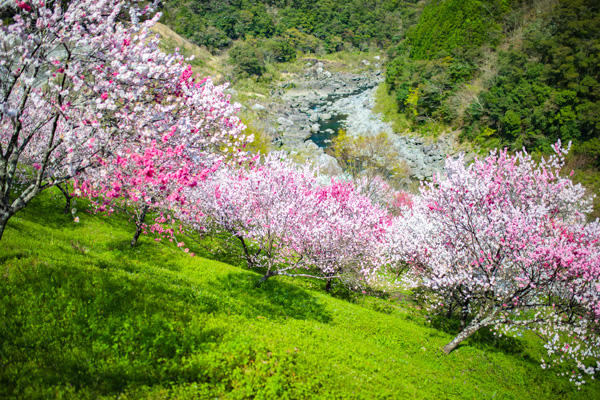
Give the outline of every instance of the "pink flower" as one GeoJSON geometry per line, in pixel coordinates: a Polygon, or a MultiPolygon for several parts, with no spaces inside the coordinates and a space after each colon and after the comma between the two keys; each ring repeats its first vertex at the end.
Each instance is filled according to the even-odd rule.
{"type": "Polygon", "coordinates": [[[24,10],[28,12],[29,12],[32,10],[31,6],[24,1],[17,1],[16,3],[19,8],[24,10]]]}
{"type": "Polygon", "coordinates": [[[102,100],[106,100],[108,98],[108,94],[109,93],[106,92],[102,93],[101,98],[102,100]]]}

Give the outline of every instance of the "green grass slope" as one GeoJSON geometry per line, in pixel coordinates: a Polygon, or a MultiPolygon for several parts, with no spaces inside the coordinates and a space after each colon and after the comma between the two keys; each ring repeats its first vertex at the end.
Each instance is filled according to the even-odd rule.
{"type": "Polygon", "coordinates": [[[60,201],[47,194],[12,220],[0,244],[0,398],[77,398],[162,399],[243,398],[284,399],[313,398],[535,399],[600,398],[600,386],[594,383],[579,391],[555,373],[541,370],[535,360],[542,348],[532,340],[494,340],[484,333],[468,341],[448,357],[438,349],[451,338],[453,333],[431,327],[417,309],[401,302],[363,297],[336,298],[319,290],[319,283],[274,278],[259,288],[253,286],[260,275],[238,267],[199,257],[190,257],[173,247],[144,238],[137,249],[127,247],[133,229],[126,219],[118,216],[109,218],[81,213],[78,225],[61,213],[60,201]]]}

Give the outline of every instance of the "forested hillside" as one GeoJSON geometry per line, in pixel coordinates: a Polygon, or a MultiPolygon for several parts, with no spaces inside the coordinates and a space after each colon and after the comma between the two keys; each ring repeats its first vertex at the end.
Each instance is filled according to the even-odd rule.
{"type": "Polygon", "coordinates": [[[400,39],[406,19],[411,13],[417,0],[326,0],[317,2],[306,0],[265,0],[259,1],[237,0],[171,0],[166,2],[164,10],[164,21],[196,44],[206,46],[214,50],[229,47],[233,40],[256,38],[274,38],[275,42],[281,42],[306,51],[337,51],[350,47],[364,49],[371,45],[384,47],[400,39]]]}
{"type": "Polygon", "coordinates": [[[416,125],[432,119],[462,128],[463,138],[485,147],[508,146],[515,149],[523,147],[545,151],[558,139],[575,142],[577,152],[587,154],[597,166],[600,161],[599,71],[600,61],[600,3],[593,0],[568,0],[552,1],[448,0],[428,3],[416,24],[399,44],[390,50],[393,56],[387,71],[387,81],[396,98],[399,109],[410,115],[416,125]]]}
{"type": "Polygon", "coordinates": [[[296,57],[296,51],[322,53],[351,49],[382,48],[390,52],[386,81],[397,102],[398,110],[405,113],[415,126],[434,121],[462,129],[462,138],[485,148],[507,145],[515,150],[522,147],[545,151],[558,139],[574,141],[578,153],[587,155],[596,166],[600,163],[600,103],[600,4],[594,0],[445,0],[441,1],[385,0],[351,1],[329,0],[316,2],[301,0],[225,1],[172,0],[165,3],[163,21],[192,42],[214,51],[234,47],[231,56],[249,74],[260,75],[264,70],[264,60],[276,62],[287,61],[296,57]]]}

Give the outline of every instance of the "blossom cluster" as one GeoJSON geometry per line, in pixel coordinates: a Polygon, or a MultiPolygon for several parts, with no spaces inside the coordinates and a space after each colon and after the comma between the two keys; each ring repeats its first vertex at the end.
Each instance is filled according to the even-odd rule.
{"type": "MultiPolygon", "coordinates": [[[[65,3],[51,1],[15,2],[15,14],[10,25],[0,27],[0,99],[0,194],[0,222],[3,230],[7,220],[44,189],[76,178],[77,191],[106,203],[111,201],[128,206],[165,212],[173,203],[183,203],[182,190],[202,180],[222,158],[237,159],[244,156],[243,148],[253,138],[245,136],[243,124],[236,115],[240,105],[232,104],[225,92],[226,86],[215,86],[209,78],[197,79],[181,54],[165,54],[159,47],[159,39],[150,28],[159,20],[159,13],[141,22],[139,17],[149,10],[136,8],[137,3],[120,0],[78,0],[65,3]]],[[[111,208],[109,203],[100,206],[111,208]]]]}

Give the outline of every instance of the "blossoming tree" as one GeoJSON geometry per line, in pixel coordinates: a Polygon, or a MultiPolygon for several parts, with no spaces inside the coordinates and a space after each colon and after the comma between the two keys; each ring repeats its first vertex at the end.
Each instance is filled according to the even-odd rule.
{"type": "Polygon", "coordinates": [[[131,243],[133,247],[143,229],[147,228],[155,232],[173,234],[172,229],[165,229],[162,223],[172,219],[173,208],[187,208],[186,188],[195,186],[213,172],[224,159],[236,161],[244,160],[246,152],[241,151],[252,138],[243,134],[244,126],[236,116],[239,106],[230,102],[229,97],[224,91],[225,85],[215,86],[210,79],[194,78],[189,66],[174,80],[175,84],[170,88],[168,110],[164,110],[161,103],[149,105],[151,120],[142,120],[145,124],[138,126],[139,135],[134,139],[115,146],[112,152],[102,159],[102,167],[87,171],[82,175],[83,181],[80,187],[87,196],[99,200],[101,209],[117,207],[134,212],[136,222],[136,231],[131,243]],[[153,224],[147,225],[145,219],[148,212],[155,212],[156,217],[153,224]]]}
{"type": "Polygon", "coordinates": [[[314,199],[311,203],[305,223],[299,226],[292,245],[302,257],[305,264],[316,266],[327,280],[326,290],[330,290],[332,278],[342,278],[351,286],[356,286],[362,281],[367,281],[378,269],[382,262],[379,249],[386,236],[386,230],[390,221],[389,215],[386,209],[376,204],[366,196],[350,181],[333,181],[328,184],[317,188],[313,192],[314,199]]]}
{"type": "MultiPolygon", "coordinates": [[[[77,0],[69,2],[45,1],[11,3],[16,11],[10,24],[0,27],[0,203],[0,238],[10,217],[23,208],[41,191],[79,176],[82,172],[123,166],[120,160],[143,155],[159,143],[166,144],[160,151],[188,152],[188,162],[208,166],[203,155],[208,141],[224,147],[235,141],[241,124],[233,115],[234,107],[224,106],[221,98],[213,109],[209,104],[220,96],[202,98],[212,83],[194,81],[181,56],[164,54],[158,47],[158,38],[149,30],[159,16],[139,22],[140,11],[135,8],[135,3],[118,0],[77,0]],[[183,144],[197,143],[202,150],[192,155],[188,148],[178,149],[174,142],[183,136],[187,139],[183,144]],[[184,112],[190,105],[205,112],[201,120],[197,114],[188,115],[184,112]],[[129,11],[130,21],[122,22],[122,16],[129,11]]],[[[188,168],[180,165],[171,172],[188,168]]]]}
{"type": "Polygon", "coordinates": [[[282,154],[271,153],[264,160],[248,169],[238,170],[222,169],[211,179],[191,190],[198,199],[203,217],[196,224],[220,232],[226,232],[241,243],[248,266],[262,267],[266,270],[261,282],[275,275],[302,276],[331,280],[352,271],[366,276],[376,267],[372,243],[381,238],[387,219],[387,213],[358,192],[350,183],[333,182],[322,186],[315,177],[316,171],[307,165],[298,166],[282,154]]]}
{"type": "Polygon", "coordinates": [[[462,159],[448,160],[442,177],[424,185],[410,212],[395,221],[390,241],[396,260],[408,262],[413,269],[409,283],[432,290],[431,306],[436,309],[459,305],[466,322],[463,329],[443,350],[448,353],[482,327],[489,326],[501,333],[513,333],[521,329],[530,329],[546,339],[546,347],[554,362],[573,359],[581,371],[573,379],[582,382],[582,372],[593,374],[600,368],[600,344],[598,323],[600,315],[600,226],[598,222],[586,223],[586,215],[591,209],[591,199],[586,197],[584,188],[560,174],[566,152],[558,143],[555,147],[556,155],[537,163],[524,151],[511,156],[507,151],[494,152],[466,167],[462,159]]]}

